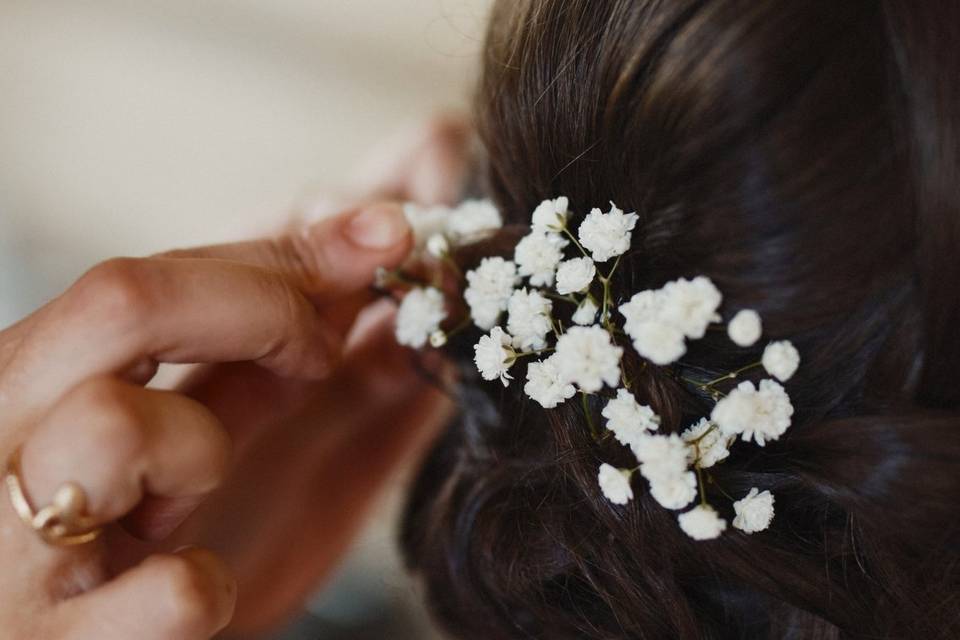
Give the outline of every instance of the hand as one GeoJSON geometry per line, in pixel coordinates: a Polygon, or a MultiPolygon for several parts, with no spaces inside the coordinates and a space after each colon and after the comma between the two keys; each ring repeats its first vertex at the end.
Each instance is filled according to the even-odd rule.
{"type": "Polygon", "coordinates": [[[22,478],[34,508],[49,504],[61,483],[75,481],[87,494],[89,515],[108,529],[98,542],[71,548],[50,547],[18,519],[6,498],[0,500],[0,627],[14,638],[209,638],[231,620],[239,589],[241,603],[235,629],[245,633],[276,622],[298,605],[342,554],[382,481],[405,455],[421,446],[447,408],[437,393],[409,369],[409,357],[393,344],[384,326],[384,314],[367,309],[374,269],[399,263],[410,247],[409,232],[396,205],[381,204],[326,219],[304,233],[272,240],[175,252],[143,260],[117,259],[95,267],[61,297],[0,335],[0,460],[22,445],[22,478]],[[227,363],[204,367],[173,392],[144,388],[159,362],[227,363]],[[194,547],[170,552],[179,545],[200,543],[217,549],[219,555],[194,547]],[[219,485],[213,498],[198,506],[219,485]]]}

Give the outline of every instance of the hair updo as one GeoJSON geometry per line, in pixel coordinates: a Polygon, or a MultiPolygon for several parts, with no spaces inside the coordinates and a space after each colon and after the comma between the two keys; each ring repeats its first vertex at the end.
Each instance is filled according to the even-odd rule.
{"type": "MultiPolygon", "coordinates": [[[[786,386],[797,410],[785,437],[762,448],[742,443],[716,471],[710,502],[729,520],[733,512],[719,490],[740,497],[755,485],[777,495],[777,512],[769,530],[749,536],[733,530],[713,541],[694,542],[678,528],[676,518],[635,483],[636,499],[622,508],[602,499],[595,476],[600,461],[626,464],[620,444],[592,439],[578,401],[547,411],[523,396],[521,386],[481,382],[470,361],[477,335],[453,339],[448,348],[464,365],[458,400],[463,412],[429,454],[410,497],[401,541],[410,567],[423,577],[435,615],[454,636],[467,639],[721,639],[960,638],[960,59],[960,4],[953,1],[770,0],[500,0],[492,13],[477,104],[477,123],[485,147],[487,188],[509,223],[525,225],[539,201],[565,194],[578,213],[611,201],[641,216],[613,287],[618,300],[677,278],[706,274],[725,293],[724,314],[746,307],[762,314],[766,336],[793,340],[805,363],[786,386]]],[[[637,400],[656,409],[665,432],[679,432],[711,406],[668,367],[646,366],[636,359],[625,362],[637,400]]],[[[758,357],[762,344],[746,355],[721,332],[697,342],[683,360],[720,375],[758,357]]],[[[601,425],[599,399],[589,408],[601,425]]]]}

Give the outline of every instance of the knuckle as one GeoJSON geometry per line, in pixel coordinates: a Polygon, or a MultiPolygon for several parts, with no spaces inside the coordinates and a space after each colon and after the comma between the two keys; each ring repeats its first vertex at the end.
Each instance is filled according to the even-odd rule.
{"type": "Polygon", "coordinates": [[[142,419],[137,405],[131,396],[129,386],[110,378],[96,378],[81,384],[72,394],[71,403],[78,414],[90,416],[94,419],[85,420],[85,439],[94,446],[106,451],[111,451],[127,460],[137,459],[147,446],[145,434],[140,423],[142,419]]]}
{"type": "Polygon", "coordinates": [[[186,635],[210,628],[219,617],[218,600],[210,581],[200,568],[188,559],[177,554],[154,559],[153,562],[160,579],[160,599],[165,610],[169,624],[180,633],[186,635]]]}
{"type": "Polygon", "coordinates": [[[154,297],[152,283],[153,277],[149,270],[149,262],[143,259],[129,258],[113,258],[97,265],[84,274],[74,287],[72,293],[76,303],[85,309],[91,309],[99,312],[104,322],[139,322],[153,305],[154,297]]]}
{"type": "Polygon", "coordinates": [[[291,273],[298,282],[303,282],[309,291],[321,291],[329,288],[328,274],[333,273],[328,255],[324,249],[325,243],[317,243],[310,240],[309,231],[304,234],[291,234],[271,241],[269,250],[274,253],[278,262],[284,265],[286,273],[291,273]]]}

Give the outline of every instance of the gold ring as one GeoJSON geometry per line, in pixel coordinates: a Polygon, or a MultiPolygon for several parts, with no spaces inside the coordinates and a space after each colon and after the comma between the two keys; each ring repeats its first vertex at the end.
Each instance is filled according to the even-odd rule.
{"type": "Polygon", "coordinates": [[[51,504],[36,512],[24,489],[20,468],[21,448],[17,447],[7,460],[5,480],[13,507],[23,522],[37,533],[45,543],[54,546],[71,546],[84,544],[94,541],[103,531],[86,512],[87,498],[83,488],[73,482],[67,482],[61,485],[55,493],[51,504]]]}

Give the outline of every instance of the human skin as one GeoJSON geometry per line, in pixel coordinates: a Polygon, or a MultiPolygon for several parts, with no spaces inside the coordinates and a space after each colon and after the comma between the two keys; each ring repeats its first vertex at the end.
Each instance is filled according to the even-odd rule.
{"type": "Polygon", "coordinates": [[[284,235],[243,243],[174,251],[147,258],[116,258],[97,265],[46,306],[0,334],[0,461],[22,446],[22,478],[35,509],[47,505],[62,482],[78,482],[88,498],[87,511],[106,531],[96,542],[71,548],[48,546],[19,519],[6,496],[0,502],[0,629],[10,638],[187,640],[213,637],[229,626],[228,634],[249,637],[285,620],[331,571],[361,525],[366,511],[394,470],[422,449],[450,409],[438,392],[412,370],[410,358],[391,340],[388,309],[369,292],[377,268],[398,265],[410,251],[412,237],[396,199],[441,202],[454,197],[465,168],[466,128],[457,120],[435,121],[378,168],[381,180],[369,180],[351,205],[308,226],[294,225],[284,235]],[[173,391],[147,387],[159,363],[202,363],[173,391]]]}

